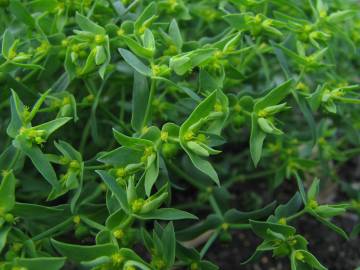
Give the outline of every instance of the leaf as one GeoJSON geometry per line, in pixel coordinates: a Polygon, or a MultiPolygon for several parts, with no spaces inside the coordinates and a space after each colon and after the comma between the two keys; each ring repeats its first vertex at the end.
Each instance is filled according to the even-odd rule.
{"type": "Polygon", "coordinates": [[[267,107],[279,104],[285,97],[291,93],[291,86],[293,82],[291,79],[287,81],[269,91],[266,95],[257,101],[255,102],[254,109],[255,112],[258,112],[263,109],[267,107]]]}
{"type": "Polygon", "coordinates": [[[164,229],[163,234],[161,240],[164,246],[164,251],[163,257],[167,262],[168,267],[173,265],[175,261],[176,241],[174,229],[173,224],[171,221],[164,229]]]}
{"type": "Polygon", "coordinates": [[[10,137],[15,138],[19,130],[23,125],[22,112],[23,114],[24,109],[24,105],[17,94],[14,90],[11,90],[12,94],[11,99],[10,97],[11,115],[11,119],[9,124],[7,128],[7,133],[10,137]]]}
{"type": "Polygon", "coordinates": [[[131,52],[125,49],[120,48],[118,49],[121,55],[128,64],[136,70],[136,71],[145,76],[151,77],[152,73],[151,69],[142,62],[131,52]]]}
{"type": "Polygon", "coordinates": [[[57,178],[56,174],[53,168],[47,158],[43,153],[38,146],[34,145],[30,145],[26,142],[24,138],[20,137],[17,137],[13,142],[14,146],[26,154],[30,159],[36,168],[39,172],[51,185],[55,190],[60,190],[60,185],[57,178]]]}
{"type": "Polygon", "coordinates": [[[84,16],[79,13],[76,13],[75,19],[77,24],[79,25],[82,30],[90,32],[94,34],[103,35],[107,34],[106,33],[105,29],[93,22],[88,18],[84,16]]]}
{"type": "Polygon", "coordinates": [[[266,133],[263,132],[259,127],[257,121],[257,117],[255,113],[252,113],[251,117],[252,121],[251,127],[250,144],[250,153],[255,167],[257,167],[261,157],[263,143],[266,137],[266,133]]]}
{"type": "Polygon", "coordinates": [[[142,12],[137,18],[134,24],[134,29],[135,27],[136,31],[140,31],[138,30],[144,25],[145,21],[146,21],[156,14],[156,4],[155,2],[151,2],[142,12]]]}
{"type": "Polygon", "coordinates": [[[35,258],[15,258],[14,262],[15,264],[25,268],[26,269],[42,269],[44,268],[50,270],[60,270],[63,266],[65,264],[66,258],[52,257],[39,257],[35,258]]]}
{"type": "Polygon", "coordinates": [[[301,269],[305,269],[297,267],[298,264],[302,264],[305,263],[311,267],[311,269],[323,270],[327,270],[327,268],[322,265],[316,258],[316,257],[306,250],[296,250],[292,252],[291,257],[291,264],[292,270],[301,269]],[[300,260],[296,258],[300,255],[298,254],[302,254],[299,256],[304,257],[300,260]]]}
{"type": "Polygon", "coordinates": [[[119,202],[123,210],[128,213],[129,211],[129,207],[125,190],[117,184],[114,178],[107,172],[103,170],[96,170],[95,172],[99,175],[106,184],[111,191],[119,202]]]}
{"type": "Polygon", "coordinates": [[[16,203],[14,208],[12,211],[13,214],[27,220],[34,220],[38,219],[51,218],[60,216],[60,217],[64,218],[64,215],[65,209],[61,208],[49,207],[41,205],[24,203],[16,203]]]}
{"type": "Polygon", "coordinates": [[[7,241],[7,238],[12,226],[8,225],[2,226],[0,226],[0,253],[1,253],[5,246],[7,241]]]}
{"type": "Polygon", "coordinates": [[[126,44],[131,50],[133,52],[138,56],[140,57],[149,58],[149,59],[153,56],[154,52],[154,51],[148,48],[145,48],[142,46],[137,42],[130,38],[126,36],[123,36],[122,38],[125,42],[126,44]]]}
{"type": "Polygon", "coordinates": [[[315,178],[312,183],[308,190],[307,195],[307,199],[310,200],[316,200],[318,194],[320,190],[320,180],[317,178],[315,178]]]}
{"type": "Polygon", "coordinates": [[[134,164],[138,162],[142,156],[143,155],[143,151],[139,151],[126,147],[120,147],[108,152],[103,153],[96,159],[100,162],[116,166],[120,166],[123,167],[129,164],[134,164]]]}
{"type": "Polygon", "coordinates": [[[106,49],[102,46],[96,46],[95,63],[96,65],[100,65],[104,63],[106,61],[107,57],[105,50],[106,49]]]}
{"type": "Polygon", "coordinates": [[[90,261],[102,256],[110,256],[114,254],[118,250],[116,246],[112,244],[100,244],[91,246],[79,245],[69,244],[61,242],[51,239],[51,242],[56,249],[64,256],[74,261],[79,262],[86,261],[90,261]]]}
{"type": "Polygon", "coordinates": [[[194,110],[187,119],[181,126],[180,131],[180,136],[184,135],[185,131],[187,131],[190,126],[199,121],[203,118],[207,116],[211,111],[212,113],[216,100],[216,91],[213,91],[210,95],[200,102],[200,104],[196,106],[194,110]]]}
{"type": "Polygon", "coordinates": [[[244,14],[230,14],[223,17],[226,22],[231,26],[236,29],[241,30],[245,30],[248,28],[247,23],[245,18],[246,14],[247,13],[242,13],[244,14]]]}
{"type": "Polygon", "coordinates": [[[131,124],[134,130],[138,131],[139,132],[142,130],[145,116],[145,112],[144,108],[146,108],[148,103],[149,97],[149,88],[147,78],[141,74],[137,72],[134,72],[133,94],[132,97],[132,113],[131,124]]]}
{"type": "Polygon", "coordinates": [[[200,222],[176,232],[176,236],[178,240],[182,241],[189,241],[210,230],[214,230],[222,225],[224,221],[223,219],[219,217],[220,216],[215,214],[211,214],[207,216],[205,220],[200,221],[200,222]]]}
{"type": "Polygon", "coordinates": [[[315,218],[326,226],[340,235],[345,239],[348,240],[349,238],[346,232],[342,229],[328,220],[320,216],[316,213],[313,211],[309,211],[309,213],[315,217],[315,218]]]}
{"type": "Polygon", "coordinates": [[[158,153],[155,161],[153,162],[152,163],[149,168],[146,169],[145,176],[145,182],[144,180],[145,188],[145,192],[148,197],[149,195],[150,197],[152,188],[156,181],[158,177],[159,173],[159,160],[160,158],[158,153]]]}
{"type": "Polygon", "coordinates": [[[170,24],[169,29],[169,34],[171,38],[175,44],[177,48],[181,49],[183,45],[183,42],[180,30],[177,23],[175,19],[173,19],[170,24]]]}
{"type": "Polygon", "coordinates": [[[63,118],[58,118],[50,121],[33,127],[33,129],[40,130],[45,130],[46,132],[46,138],[48,138],[51,134],[64,125],[72,119],[71,117],[61,117],[63,118]]]}
{"type": "Polygon", "coordinates": [[[12,210],[15,204],[15,190],[16,180],[12,171],[4,171],[0,187],[0,216],[12,210]]]}
{"type": "Polygon", "coordinates": [[[290,216],[298,212],[303,204],[300,193],[298,192],[296,192],[294,196],[285,204],[282,204],[277,207],[275,211],[275,216],[279,219],[281,218],[290,216]]]}
{"type": "Polygon", "coordinates": [[[185,151],[186,151],[190,159],[195,167],[202,172],[207,175],[218,185],[220,185],[220,182],[217,173],[213,167],[210,162],[192,153],[186,149],[185,151]]]}
{"type": "Polygon", "coordinates": [[[263,239],[267,240],[271,240],[268,233],[268,229],[276,233],[278,233],[282,235],[286,238],[294,235],[296,231],[294,227],[289,226],[276,223],[269,222],[265,222],[250,220],[250,224],[255,234],[256,234],[263,239]]]}
{"type": "Polygon", "coordinates": [[[197,217],[192,214],[189,213],[178,209],[170,208],[160,208],[162,209],[157,209],[149,213],[138,215],[134,215],[141,219],[148,220],[156,219],[159,220],[172,220],[193,219],[197,219],[197,217]]]}
{"type": "Polygon", "coordinates": [[[11,0],[10,3],[10,10],[12,14],[16,16],[17,19],[26,25],[31,27],[34,28],[35,26],[35,20],[24,6],[19,0],[11,0]]]}
{"type": "Polygon", "coordinates": [[[2,53],[3,57],[8,58],[8,55],[11,48],[14,42],[14,38],[12,34],[9,29],[6,29],[3,34],[2,41],[2,53]]]}
{"type": "Polygon", "coordinates": [[[256,220],[264,218],[270,215],[274,209],[276,205],[276,200],[263,208],[248,212],[243,212],[236,209],[231,209],[227,211],[224,215],[224,218],[225,222],[232,224],[244,223],[248,223],[250,219],[252,220],[256,220]]]}
{"type": "Polygon", "coordinates": [[[135,149],[140,151],[144,149],[144,147],[151,147],[153,146],[153,142],[146,139],[131,137],[128,136],[123,134],[115,129],[113,129],[113,133],[115,138],[117,142],[123,146],[135,149]]]}

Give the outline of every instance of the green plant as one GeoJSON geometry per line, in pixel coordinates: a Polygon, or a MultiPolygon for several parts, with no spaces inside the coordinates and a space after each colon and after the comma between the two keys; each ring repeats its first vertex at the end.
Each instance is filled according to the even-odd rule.
{"type": "MultiPolygon", "coordinates": [[[[305,1],[261,0],[188,1],[184,0],[27,0],[0,0],[1,57],[0,62],[0,172],[0,270],[72,269],[159,269],[218,269],[217,262],[207,260],[207,253],[216,241],[229,241],[237,230],[251,230],[263,241],[245,263],[249,264],[264,252],[272,252],[274,257],[288,257],[291,270],[308,269],[327,269],[308,249],[308,241],[296,231],[297,219],[305,214],[347,239],[349,235],[331,219],[348,211],[360,214],[360,196],[357,187],[344,181],[342,170],[360,151],[359,79],[357,75],[360,21],[358,1],[314,0],[305,1]],[[245,182],[265,181],[273,202],[264,199],[262,192],[233,192],[234,187],[242,187],[245,182]],[[333,185],[340,187],[348,196],[334,204],[321,197],[321,190],[333,185]],[[294,189],[287,202],[277,203],[280,187],[287,185],[294,189]],[[246,205],[238,203],[242,197],[250,199],[246,205]],[[239,211],[240,206],[252,211],[239,211]]],[[[357,224],[351,235],[356,237],[360,230],[357,224]]]]}

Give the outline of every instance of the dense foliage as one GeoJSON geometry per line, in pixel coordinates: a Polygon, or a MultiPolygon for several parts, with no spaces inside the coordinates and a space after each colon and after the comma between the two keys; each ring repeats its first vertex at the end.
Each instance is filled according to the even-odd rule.
{"type": "Polygon", "coordinates": [[[332,218],[349,212],[360,213],[360,188],[347,182],[341,168],[360,152],[360,132],[359,85],[360,8],[357,0],[155,0],[0,0],[1,59],[0,64],[0,270],[79,269],[107,270],[114,269],[189,269],[193,270],[218,269],[217,262],[207,260],[207,253],[217,241],[231,241],[232,231],[251,230],[262,242],[246,262],[250,264],[266,251],[276,257],[287,257],[292,269],[328,269],[312,253],[305,238],[296,231],[297,218],[305,215],[318,221],[320,230],[326,227],[345,238],[357,236],[360,226],[355,226],[352,232],[347,232],[335,224],[332,218]],[[244,183],[267,181],[267,193],[272,193],[273,202],[263,200],[262,191],[243,189],[244,183]],[[331,185],[343,190],[348,196],[329,199],[321,193],[331,185]],[[276,202],[282,185],[290,185],[294,188],[285,201],[276,202]]]}

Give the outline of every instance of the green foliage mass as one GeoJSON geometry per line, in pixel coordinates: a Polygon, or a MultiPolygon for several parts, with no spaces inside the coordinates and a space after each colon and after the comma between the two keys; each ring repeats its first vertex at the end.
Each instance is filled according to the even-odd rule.
{"type": "MultiPolygon", "coordinates": [[[[304,215],[319,222],[319,231],[325,226],[347,239],[350,234],[332,222],[332,218],[348,211],[360,214],[360,191],[345,179],[344,169],[360,151],[360,100],[359,91],[360,2],[355,0],[198,0],[0,0],[1,57],[0,62],[0,270],[79,269],[106,270],[154,270],[177,269],[206,270],[219,269],[216,261],[209,262],[207,255],[217,242],[231,241],[232,234],[238,230],[250,230],[262,240],[252,256],[244,262],[250,264],[266,251],[276,257],[287,257],[292,270],[328,269],[308,249],[309,240],[297,232],[295,220],[304,215]],[[347,196],[339,201],[329,200],[322,192],[332,186],[342,189],[347,196]],[[286,201],[277,202],[283,186],[292,187],[286,201]],[[251,180],[254,188],[266,180],[266,190],[244,187],[251,180]]],[[[355,238],[360,230],[357,224],[350,236],[355,238]]]]}

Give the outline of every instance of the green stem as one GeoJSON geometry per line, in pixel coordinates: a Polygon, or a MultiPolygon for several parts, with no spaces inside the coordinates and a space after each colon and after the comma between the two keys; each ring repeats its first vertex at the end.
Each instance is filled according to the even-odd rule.
{"type": "Polygon", "coordinates": [[[8,169],[10,170],[11,168],[12,170],[18,160],[20,156],[21,152],[20,150],[16,148],[15,156],[13,158],[10,164],[8,169]]]}
{"type": "Polygon", "coordinates": [[[106,227],[88,218],[84,216],[80,216],[81,221],[82,221],[89,226],[96,229],[100,231],[105,230],[106,230],[106,227]]]}
{"type": "Polygon", "coordinates": [[[86,170],[95,170],[104,169],[108,168],[108,165],[106,164],[104,164],[102,165],[86,166],[83,168],[86,170]]]}
{"type": "Polygon", "coordinates": [[[68,218],[63,222],[55,226],[44,232],[37,235],[32,238],[33,241],[37,241],[52,235],[57,232],[60,231],[64,231],[66,227],[68,227],[73,222],[72,219],[73,218],[68,218]]]}
{"type": "Polygon", "coordinates": [[[248,180],[256,179],[273,174],[278,170],[276,169],[269,169],[269,170],[258,172],[251,174],[243,174],[235,176],[231,178],[226,182],[222,185],[225,187],[229,187],[236,182],[244,182],[248,180]]]}
{"type": "Polygon", "coordinates": [[[219,230],[218,230],[214,232],[205,244],[200,252],[200,257],[203,258],[206,253],[211,246],[214,242],[218,236],[219,234],[219,230]]]}
{"type": "Polygon", "coordinates": [[[233,229],[251,229],[251,225],[249,224],[230,224],[229,227],[233,229]]]}
{"type": "Polygon", "coordinates": [[[219,206],[216,201],[216,200],[213,195],[210,195],[209,198],[210,205],[211,205],[215,212],[219,217],[223,217],[222,211],[221,211],[219,206]]]}
{"type": "Polygon", "coordinates": [[[144,119],[142,125],[142,127],[145,127],[150,119],[151,113],[151,111],[152,105],[156,90],[156,80],[153,79],[151,82],[151,84],[149,96],[148,102],[146,107],[144,119]]]}
{"type": "Polygon", "coordinates": [[[305,208],[299,212],[288,217],[286,217],[286,221],[291,221],[301,216],[307,212],[305,208]]]}
{"type": "Polygon", "coordinates": [[[202,190],[205,188],[200,184],[193,178],[182,170],[171,161],[169,160],[165,162],[167,163],[167,165],[174,171],[175,171],[177,175],[181,177],[188,182],[199,189],[202,190]]]}

